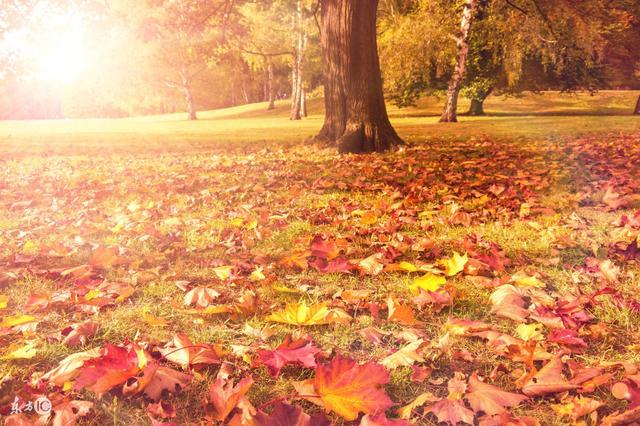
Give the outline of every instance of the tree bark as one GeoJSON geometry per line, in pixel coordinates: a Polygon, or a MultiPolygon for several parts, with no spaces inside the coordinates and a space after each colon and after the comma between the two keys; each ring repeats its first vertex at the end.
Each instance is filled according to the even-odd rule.
{"type": "Polygon", "coordinates": [[[634,115],[640,115],[640,96],[639,96],[637,101],[634,113],[634,115]]]}
{"type": "Polygon", "coordinates": [[[185,72],[181,73],[182,81],[182,86],[186,102],[188,118],[190,120],[197,120],[197,117],[194,100],[191,88],[191,83],[190,79],[185,72]]]}
{"type": "Polygon", "coordinates": [[[275,95],[274,72],[273,63],[272,58],[268,57],[266,58],[267,64],[267,75],[268,97],[268,110],[272,110],[275,109],[275,95]]]}
{"type": "Polygon", "coordinates": [[[300,120],[303,114],[301,110],[302,106],[303,88],[303,72],[304,54],[306,46],[306,35],[303,11],[302,0],[298,0],[296,13],[293,19],[294,32],[296,35],[296,41],[294,46],[294,50],[292,72],[292,99],[290,120],[300,120]]]}
{"type": "Polygon", "coordinates": [[[321,4],[321,36],[325,101],[325,122],[316,140],[336,144],[340,152],[351,153],[382,152],[403,143],[389,122],[383,94],[376,38],[376,14],[379,0],[324,0],[321,4]]]}
{"type": "Polygon", "coordinates": [[[443,111],[440,122],[457,122],[457,106],[459,94],[464,76],[469,48],[469,40],[472,22],[477,0],[466,0],[464,4],[460,28],[460,33],[457,38],[456,46],[457,54],[457,59],[453,74],[449,83],[443,111]]]}
{"type": "Polygon", "coordinates": [[[472,116],[482,116],[486,115],[484,109],[484,100],[472,99],[471,100],[470,108],[469,110],[467,114],[467,115],[472,116]]]}
{"type": "Polygon", "coordinates": [[[306,97],[306,92],[304,88],[305,87],[301,87],[300,106],[300,110],[301,114],[303,117],[307,117],[308,115],[306,97]]]}

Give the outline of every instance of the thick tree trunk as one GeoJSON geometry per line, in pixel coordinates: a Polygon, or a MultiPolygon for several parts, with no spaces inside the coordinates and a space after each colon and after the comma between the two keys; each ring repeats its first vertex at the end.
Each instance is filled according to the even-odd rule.
{"type": "Polygon", "coordinates": [[[486,115],[484,109],[484,100],[472,99],[471,100],[470,108],[469,110],[467,114],[467,115],[472,116],[482,116],[486,115]]]}
{"type": "Polygon", "coordinates": [[[272,110],[275,109],[275,92],[274,75],[274,71],[272,59],[269,57],[267,57],[267,75],[268,97],[268,110],[272,110]]]}
{"type": "Polygon", "coordinates": [[[466,0],[463,9],[459,35],[457,38],[457,59],[453,74],[449,83],[443,111],[440,122],[457,122],[457,106],[459,94],[464,76],[466,67],[466,63],[469,50],[469,39],[473,17],[476,7],[476,0],[466,0]]]}
{"type": "Polygon", "coordinates": [[[339,152],[352,153],[381,152],[403,143],[389,122],[383,95],[376,39],[376,15],[378,0],[324,0],[321,4],[321,11],[323,71],[326,109],[324,125],[316,139],[338,145],[339,152]]]}
{"type": "Polygon", "coordinates": [[[191,82],[186,73],[182,73],[181,78],[182,76],[182,87],[186,102],[188,117],[189,120],[197,120],[197,117],[194,100],[191,88],[191,82]]]}
{"type": "Polygon", "coordinates": [[[640,115],[640,96],[639,96],[637,101],[634,113],[634,115],[640,115]]]}
{"type": "Polygon", "coordinates": [[[304,55],[306,44],[306,35],[304,21],[302,0],[298,0],[296,13],[293,19],[293,30],[296,35],[296,41],[294,47],[294,51],[292,71],[292,98],[290,120],[300,120],[302,117],[301,105],[302,107],[303,75],[303,69],[304,55]]]}
{"type": "Polygon", "coordinates": [[[470,109],[465,115],[472,116],[482,116],[486,115],[484,108],[484,102],[490,95],[494,91],[493,87],[490,87],[485,93],[479,94],[479,98],[471,99],[470,109]]]}

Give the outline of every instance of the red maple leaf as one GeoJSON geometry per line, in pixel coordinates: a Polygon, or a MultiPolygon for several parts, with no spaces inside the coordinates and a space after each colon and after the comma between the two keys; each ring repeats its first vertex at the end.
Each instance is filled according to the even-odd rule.
{"type": "Polygon", "coordinates": [[[267,366],[269,372],[273,377],[277,377],[284,366],[290,363],[298,363],[308,368],[312,368],[316,367],[315,355],[320,352],[320,349],[314,346],[310,341],[303,339],[292,341],[291,336],[287,336],[283,343],[278,346],[275,350],[259,350],[257,354],[259,359],[256,363],[267,366]]]}

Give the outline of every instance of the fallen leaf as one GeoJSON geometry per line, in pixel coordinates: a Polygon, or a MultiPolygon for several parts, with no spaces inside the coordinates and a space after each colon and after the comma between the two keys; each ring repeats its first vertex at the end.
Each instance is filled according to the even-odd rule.
{"type": "Polygon", "coordinates": [[[316,354],[320,352],[320,349],[314,346],[311,341],[303,339],[292,341],[291,336],[287,336],[283,343],[278,346],[275,350],[258,350],[257,354],[258,358],[257,365],[261,364],[267,366],[269,372],[273,377],[277,377],[284,366],[291,363],[300,364],[307,368],[312,368],[316,367],[316,362],[315,358],[316,354]]]}
{"type": "Polygon", "coordinates": [[[269,415],[259,411],[253,419],[252,418],[254,426],[330,426],[331,423],[323,415],[314,415],[313,417],[307,414],[299,407],[283,403],[278,403],[273,407],[273,412],[269,415]]]}
{"type": "Polygon", "coordinates": [[[454,253],[451,258],[442,259],[439,262],[443,267],[445,271],[445,275],[449,277],[454,276],[463,271],[465,266],[469,260],[467,254],[461,255],[457,252],[454,251],[454,253]]]}
{"type": "Polygon", "coordinates": [[[208,420],[224,421],[228,416],[238,405],[253,384],[253,380],[251,376],[244,377],[238,383],[234,385],[233,381],[225,377],[221,371],[211,385],[209,389],[209,402],[205,407],[205,415],[208,420]]]}
{"type": "Polygon", "coordinates": [[[424,290],[428,292],[434,292],[444,285],[446,283],[446,279],[442,276],[436,275],[431,273],[427,273],[421,277],[415,278],[409,287],[410,291],[414,294],[418,294],[420,289],[424,290]]]}
{"type": "Polygon", "coordinates": [[[370,362],[362,365],[357,364],[356,361],[336,355],[328,364],[321,364],[316,369],[316,375],[313,381],[313,388],[327,411],[333,411],[347,420],[352,421],[356,419],[359,413],[371,414],[383,411],[394,404],[380,387],[389,382],[389,374],[381,365],[370,362]]]}
{"type": "Polygon", "coordinates": [[[523,386],[522,391],[526,396],[540,396],[549,394],[562,392],[570,390],[576,389],[580,386],[569,383],[562,375],[563,365],[562,360],[558,357],[554,357],[523,386]]]}
{"type": "Polygon", "coordinates": [[[345,312],[339,309],[329,309],[326,304],[320,303],[309,306],[304,302],[288,304],[283,311],[273,313],[267,317],[267,321],[269,321],[302,326],[321,325],[333,323],[348,323],[352,318],[345,312]]]}
{"type": "Polygon", "coordinates": [[[417,352],[424,343],[423,339],[419,339],[402,348],[381,360],[380,364],[386,368],[392,370],[402,366],[409,366],[417,362],[423,362],[424,358],[417,352]]]}
{"type": "Polygon", "coordinates": [[[515,407],[529,398],[526,396],[514,393],[507,392],[495,386],[483,382],[479,380],[475,372],[470,377],[468,383],[468,388],[465,397],[469,402],[472,408],[476,413],[481,412],[490,415],[500,414],[507,412],[507,408],[515,407]]]}

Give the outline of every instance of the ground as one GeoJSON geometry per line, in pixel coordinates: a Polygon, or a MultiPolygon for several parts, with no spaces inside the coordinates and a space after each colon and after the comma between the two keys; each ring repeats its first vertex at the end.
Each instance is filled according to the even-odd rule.
{"type": "MultiPolygon", "coordinates": [[[[203,403],[215,378],[225,381],[253,377],[246,399],[257,409],[270,413],[275,402],[288,401],[310,413],[324,412],[336,424],[352,424],[349,414],[324,401],[324,409],[294,388],[294,381],[318,380],[320,365],[336,370],[336,356],[383,364],[390,380],[382,389],[393,402],[386,415],[398,419],[398,409],[428,392],[427,401],[408,411],[406,418],[416,424],[437,424],[438,404],[455,404],[461,411],[488,423],[489,414],[471,401],[473,374],[506,391],[530,396],[510,405],[513,417],[531,417],[541,424],[595,424],[638,405],[640,285],[640,119],[630,115],[638,92],[603,92],[594,96],[550,93],[487,100],[488,117],[463,118],[460,124],[437,124],[437,101],[427,98],[416,109],[390,109],[394,126],[409,144],[397,153],[349,157],[302,143],[321,127],[320,100],[312,100],[311,117],[301,122],[288,122],[285,101],[273,113],[258,105],[201,113],[199,122],[188,122],[180,115],[133,119],[0,123],[0,344],[0,415],[8,415],[16,395],[22,403],[46,393],[62,413],[64,401],[86,401],[93,404],[81,424],[146,424],[150,396],[130,389],[149,364],[189,374],[190,386],[162,399],[174,406],[178,425],[218,419],[203,403]],[[312,360],[287,365],[275,378],[263,364],[289,334],[312,353],[312,360]],[[551,385],[536,375],[558,357],[565,366],[551,385]],[[63,361],[67,356],[94,348],[106,351],[74,366],[63,361]],[[171,355],[189,352],[190,342],[208,352],[200,361],[171,355]],[[124,367],[108,357],[110,350],[136,361],[124,367]],[[69,376],[45,375],[61,363],[69,376]],[[119,371],[102,389],[105,371],[119,371]],[[576,409],[587,400],[593,409],[576,409]]],[[[69,418],[84,414],[86,406],[78,405],[69,418]]]]}

